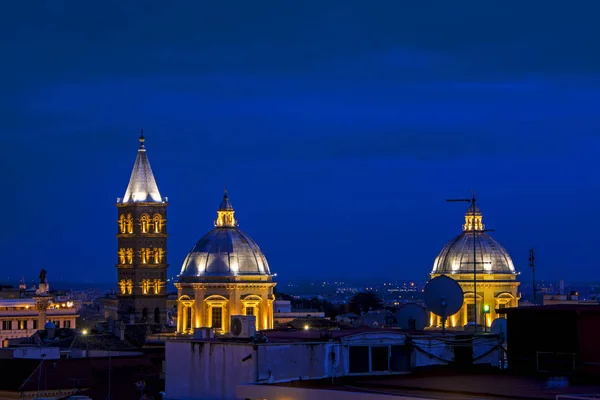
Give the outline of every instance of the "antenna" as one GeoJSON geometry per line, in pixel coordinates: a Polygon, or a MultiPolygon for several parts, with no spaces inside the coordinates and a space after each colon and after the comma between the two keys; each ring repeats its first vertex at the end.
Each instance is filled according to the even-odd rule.
{"type": "Polygon", "coordinates": [[[529,266],[531,267],[532,271],[533,294],[533,304],[536,305],[536,294],[537,290],[536,290],[535,269],[535,255],[534,250],[533,248],[529,250],[529,266]]]}
{"type": "Polygon", "coordinates": [[[399,308],[396,313],[396,317],[400,328],[406,330],[422,330],[425,328],[427,321],[427,313],[425,308],[420,305],[416,303],[406,303],[399,308]]]}
{"type": "Polygon", "coordinates": [[[473,286],[474,318],[474,333],[477,333],[477,329],[478,325],[477,321],[479,312],[477,297],[477,264],[483,263],[483,256],[482,258],[482,262],[478,263],[476,257],[477,253],[476,249],[477,245],[477,234],[482,233],[494,231],[490,229],[485,229],[482,225],[480,229],[476,229],[475,221],[476,203],[475,191],[473,189],[471,199],[447,199],[446,202],[466,202],[471,204],[467,212],[472,208],[473,218],[471,218],[471,229],[473,236],[473,286]]]}
{"type": "Polygon", "coordinates": [[[426,305],[429,311],[442,318],[442,331],[445,335],[445,326],[447,317],[456,314],[462,308],[464,297],[463,291],[459,284],[455,280],[444,275],[441,275],[429,281],[425,287],[424,292],[424,297],[426,305]]]}

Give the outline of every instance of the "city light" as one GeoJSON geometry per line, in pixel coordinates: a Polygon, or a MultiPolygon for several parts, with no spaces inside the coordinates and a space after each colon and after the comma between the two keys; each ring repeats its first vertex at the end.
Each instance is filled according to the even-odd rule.
{"type": "Polygon", "coordinates": [[[87,329],[83,329],[82,332],[83,335],[87,335],[88,333],[87,329]]]}

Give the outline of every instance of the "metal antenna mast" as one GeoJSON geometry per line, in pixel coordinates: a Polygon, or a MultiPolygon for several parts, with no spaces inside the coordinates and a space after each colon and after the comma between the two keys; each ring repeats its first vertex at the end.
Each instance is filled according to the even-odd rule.
{"type": "MultiPolygon", "coordinates": [[[[490,232],[494,230],[487,230],[482,227],[480,229],[476,229],[475,220],[476,201],[475,192],[473,191],[471,199],[447,199],[446,202],[465,202],[470,203],[469,209],[473,208],[472,209],[471,227],[473,234],[473,281],[474,287],[473,291],[474,301],[474,333],[477,333],[478,325],[477,326],[479,310],[477,304],[477,265],[478,263],[476,259],[477,249],[476,251],[477,237],[478,233],[490,232]]],[[[483,257],[481,262],[483,264],[483,257]]]]}
{"type": "Polygon", "coordinates": [[[537,288],[536,290],[535,270],[535,258],[534,249],[530,249],[529,252],[529,266],[531,267],[532,271],[533,294],[533,304],[536,305],[536,296],[537,288]]]}

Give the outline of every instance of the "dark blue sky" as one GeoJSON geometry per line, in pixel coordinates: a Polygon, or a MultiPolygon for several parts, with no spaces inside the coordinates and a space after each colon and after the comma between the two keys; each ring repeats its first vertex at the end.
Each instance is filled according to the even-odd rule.
{"type": "Polygon", "coordinates": [[[115,272],[116,197],[123,197],[136,154],[139,128],[145,128],[149,156],[162,196],[169,196],[169,243],[170,275],[176,275],[188,250],[212,225],[225,183],[242,228],[260,244],[278,277],[363,277],[424,278],[440,248],[461,230],[465,205],[444,203],[446,197],[466,197],[475,188],[487,226],[512,255],[517,269],[528,277],[528,248],[536,247],[539,277],[549,279],[598,280],[598,268],[600,121],[599,3],[595,1],[564,2],[324,1],[134,2],[112,1],[94,2],[6,2],[0,11],[0,170],[2,174],[1,279],[34,278],[43,265],[49,272],[49,281],[114,280],[115,272]]]}

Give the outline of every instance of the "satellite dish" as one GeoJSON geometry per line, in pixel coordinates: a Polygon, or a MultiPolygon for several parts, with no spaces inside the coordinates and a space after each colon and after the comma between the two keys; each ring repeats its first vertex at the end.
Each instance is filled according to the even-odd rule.
{"type": "Polygon", "coordinates": [[[499,335],[505,340],[506,336],[507,324],[506,319],[502,317],[500,317],[495,319],[492,323],[490,327],[490,333],[499,335]]]}
{"type": "Polygon", "coordinates": [[[430,280],[425,287],[424,292],[424,297],[426,305],[429,311],[436,315],[442,317],[442,328],[445,333],[445,322],[447,317],[455,314],[462,308],[464,297],[462,289],[456,280],[443,275],[430,280]]]}
{"type": "Polygon", "coordinates": [[[425,328],[427,321],[427,313],[425,308],[418,304],[414,303],[407,303],[400,307],[397,312],[396,317],[400,328],[407,330],[422,330],[425,328]]]}

